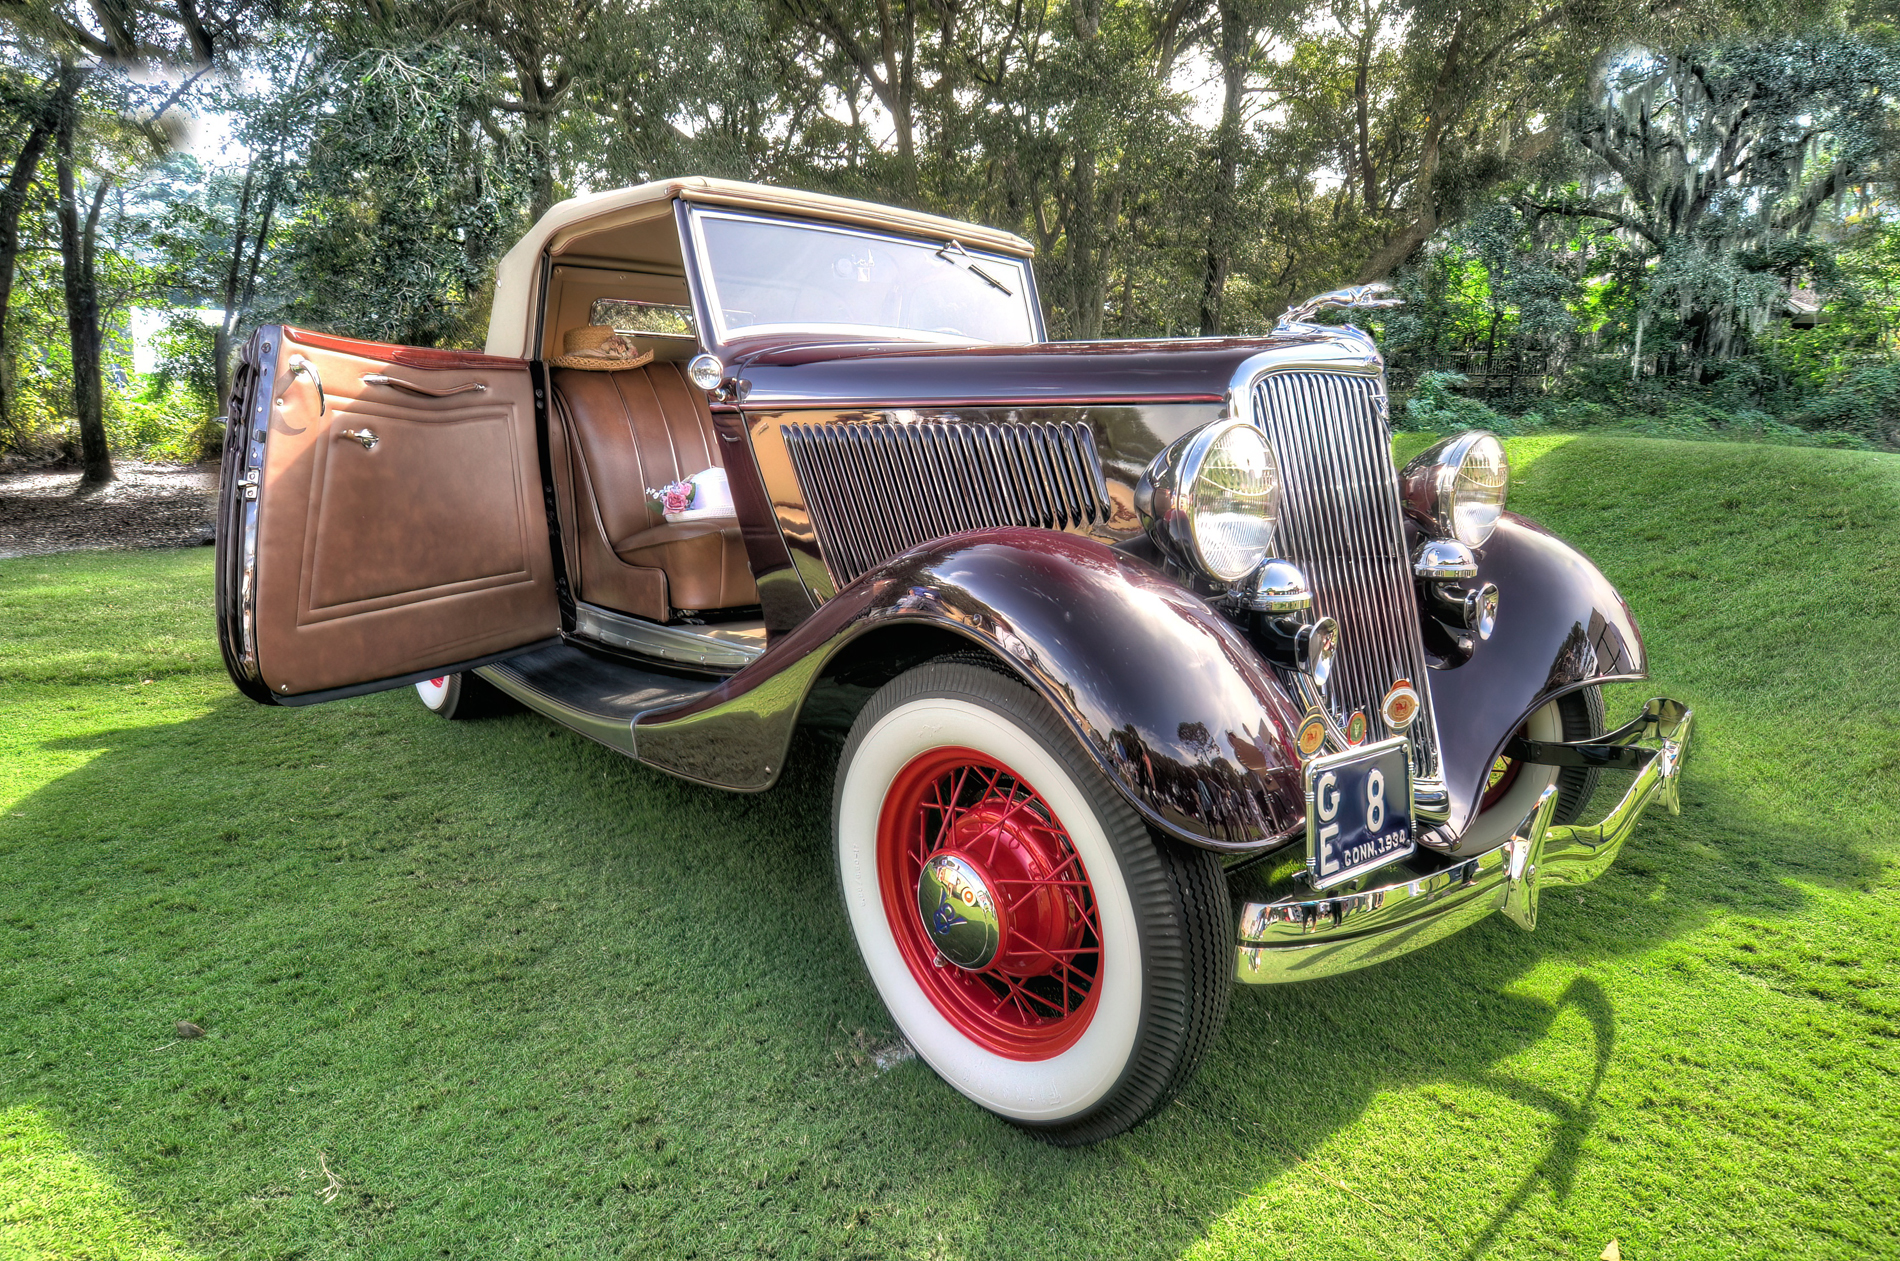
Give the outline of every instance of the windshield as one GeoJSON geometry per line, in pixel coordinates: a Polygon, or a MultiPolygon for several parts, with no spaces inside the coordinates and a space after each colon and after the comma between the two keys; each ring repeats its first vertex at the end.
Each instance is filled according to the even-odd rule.
{"type": "Polygon", "coordinates": [[[707,268],[707,299],[721,341],[739,334],[811,329],[842,333],[891,334],[926,340],[1022,344],[1038,340],[1026,267],[1023,261],[966,248],[955,242],[924,242],[841,227],[769,219],[696,209],[693,221],[707,268]]]}

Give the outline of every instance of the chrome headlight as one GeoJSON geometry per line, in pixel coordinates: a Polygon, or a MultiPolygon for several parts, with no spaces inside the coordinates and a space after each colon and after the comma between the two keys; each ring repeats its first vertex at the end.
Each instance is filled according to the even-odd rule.
{"type": "Polygon", "coordinates": [[[1280,513],[1281,481],[1277,461],[1262,431],[1247,422],[1237,420],[1213,423],[1174,442],[1153,461],[1136,489],[1135,504],[1150,537],[1165,553],[1221,582],[1234,583],[1255,570],[1268,556],[1280,513]]]}
{"type": "Polygon", "coordinates": [[[1504,508],[1509,478],[1508,461],[1500,438],[1487,431],[1469,431],[1437,443],[1407,464],[1401,472],[1401,491],[1407,512],[1437,537],[1455,539],[1469,547],[1480,547],[1491,537],[1504,508]]]}

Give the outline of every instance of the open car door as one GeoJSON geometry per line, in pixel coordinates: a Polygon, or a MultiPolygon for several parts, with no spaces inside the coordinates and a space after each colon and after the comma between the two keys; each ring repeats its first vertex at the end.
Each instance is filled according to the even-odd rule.
{"type": "Polygon", "coordinates": [[[222,471],[216,595],[221,646],[230,675],[245,694],[262,703],[305,704],[387,688],[497,660],[557,637],[561,624],[540,449],[545,442],[531,363],[521,360],[345,339],[269,325],[251,337],[234,380],[222,471]]]}

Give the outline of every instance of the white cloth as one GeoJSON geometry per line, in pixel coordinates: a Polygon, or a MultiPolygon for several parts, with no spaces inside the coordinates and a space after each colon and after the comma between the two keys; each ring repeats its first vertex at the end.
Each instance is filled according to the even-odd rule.
{"type": "Polygon", "coordinates": [[[686,480],[694,484],[695,493],[687,509],[679,513],[667,512],[663,514],[668,523],[680,523],[715,518],[731,518],[736,515],[726,471],[722,468],[711,468],[692,475],[686,480]]]}

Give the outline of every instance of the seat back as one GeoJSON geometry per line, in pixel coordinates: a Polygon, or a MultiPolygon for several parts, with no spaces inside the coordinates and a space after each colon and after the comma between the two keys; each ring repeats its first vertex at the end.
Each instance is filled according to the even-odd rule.
{"type": "Polygon", "coordinates": [[[685,379],[680,363],[656,362],[637,369],[610,372],[557,368],[550,373],[556,402],[565,413],[583,458],[605,540],[614,551],[636,534],[665,524],[660,505],[645,494],[721,463],[706,395],[685,379]]]}
{"type": "Polygon", "coordinates": [[[609,372],[562,368],[549,374],[555,407],[571,437],[575,519],[576,590],[583,601],[657,621],[666,621],[679,609],[703,610],[749,606],[759,602],[737,520],[711,519],[668,525],[659,503],[645,493],[722,464],[706,394],[690,384],[678,362],[655,362],[640,368],[609,372]]]}

